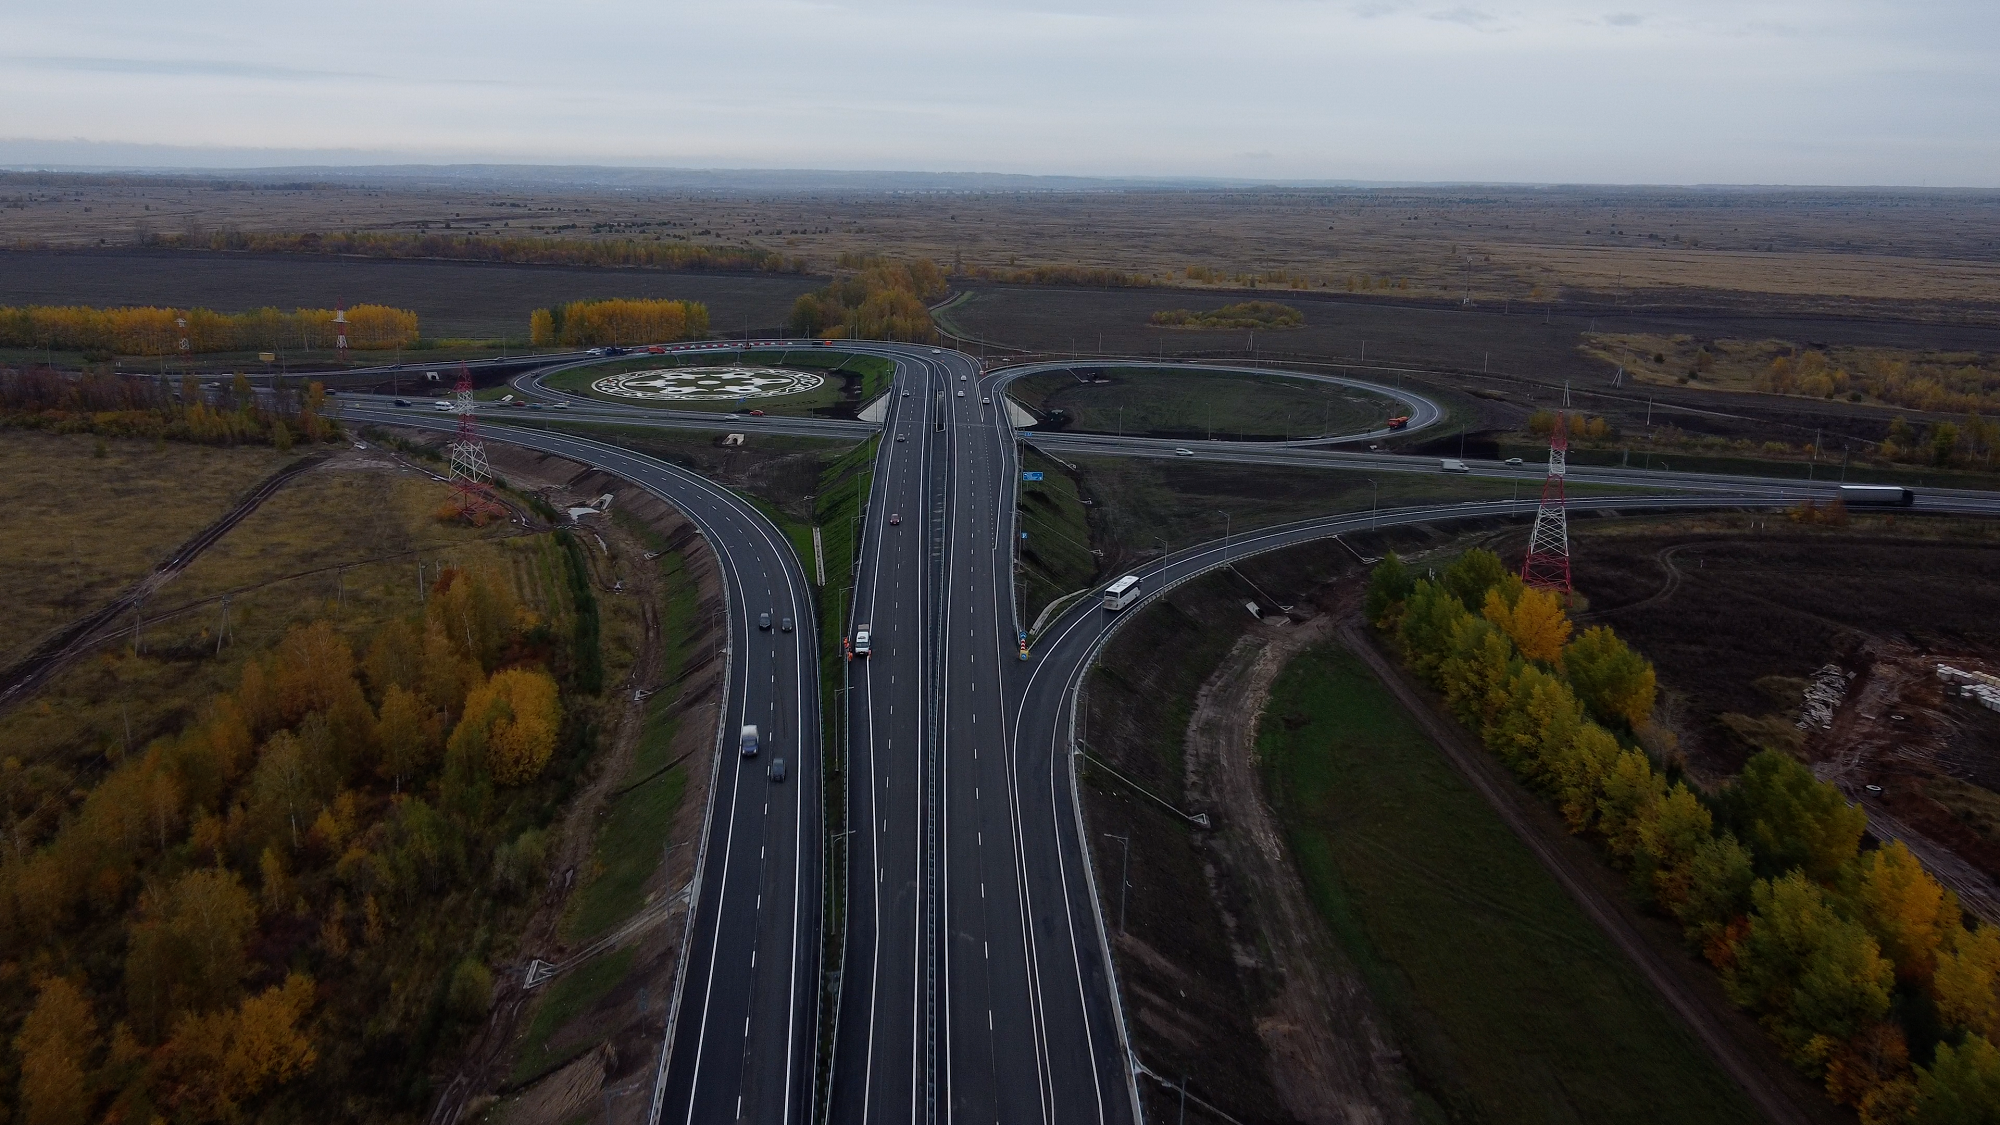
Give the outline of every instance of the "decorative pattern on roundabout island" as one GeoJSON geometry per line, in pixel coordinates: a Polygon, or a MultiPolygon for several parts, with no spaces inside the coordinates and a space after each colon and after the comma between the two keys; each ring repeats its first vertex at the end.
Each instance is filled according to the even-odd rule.
{"type": "Polygon", "coordinates": [[[669,403],[680,401],[725,401],[780,397],[814,390],[825,382],[821,375],[808,371],[766,367],[730,367],[659,368],[614,374],[594,381],[592,386],[598,393],[634,400],[669,403]]]}

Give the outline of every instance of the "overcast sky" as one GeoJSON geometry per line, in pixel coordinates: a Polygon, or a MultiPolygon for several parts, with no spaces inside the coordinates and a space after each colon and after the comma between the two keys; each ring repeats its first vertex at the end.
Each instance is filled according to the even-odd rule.
{"type": "Polygon", "coordinates": [[[719,3],[379,0],[313,5],[234,0],[5,2],[0,4],[0,162],[83,159],[91,147],[24,143],[84,141],[191,146],[156,163],[240,165],[476,161],[1387,180],[2000,186],[2000,4],[1992,0],[1270,0],[850,0],[723,0],[719,3]]]}

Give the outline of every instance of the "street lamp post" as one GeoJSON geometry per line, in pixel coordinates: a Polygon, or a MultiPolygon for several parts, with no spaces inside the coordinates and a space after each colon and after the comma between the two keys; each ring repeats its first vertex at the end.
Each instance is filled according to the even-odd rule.
{"type": "Polygon", "coordinates": [[[1224,549],[1226,560],[1228,552],[1230,536],[1231,518],[1230,514],[1221,510],[1215,510],[1217,514],[1222,515],[1225,520],[1225,542],[1224,549]]]}
{"type": "Polygon", "coordinates": [[[1364,478],[1371,486],[1371,519],[1370,526],[1371,532],[1377,529],[1377,512],[1379,500],[1379,484],[1374,478],[1364,478]]]}
{"type": "Polygon", "coordinates": [[[1129,859],[1130,843],[1129,832],[1123,835],[1106,832],[1104,837],[1120,840],[1122,845],[1119,926],[1120,935],[1126,933],[1126,919],[1127,891],[1129,887],[1129,859]]]}

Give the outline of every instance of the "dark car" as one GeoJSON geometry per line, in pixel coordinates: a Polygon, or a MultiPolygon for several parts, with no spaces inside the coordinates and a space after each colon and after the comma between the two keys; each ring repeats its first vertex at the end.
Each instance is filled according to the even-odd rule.
{"type": "Polygon", "coordinates": [[[786,778],[786,764],[783,758],[774,758],[769,768],[769,778],[775,783],[783,783],[786,778]]]}
{"type": "Polygon", "coordinates": [[[410,402],[406,399],[398,398],[393,400],[393,405],[400,407],[406,407],[410,406],[410,402]]]}
{"type": "Polygon", "coordinates": [[[786,633],[792,633],[794,630],[794,623],[792,618],[788,617],[783,617],[780,622],[780,631],[786,633]]]}
{"type": "Polygon", "coordinates": [[[888,521],[891,526],[900,525],[901,521],[900,513],[892,513],[888,521]]]}
{"type": "Polygon", "coordinates": [[[758,628],[763,631],[769,631],[772,626],[772,618],[770,612],[765,612],[759,614],[758,621],[758,628]]]}

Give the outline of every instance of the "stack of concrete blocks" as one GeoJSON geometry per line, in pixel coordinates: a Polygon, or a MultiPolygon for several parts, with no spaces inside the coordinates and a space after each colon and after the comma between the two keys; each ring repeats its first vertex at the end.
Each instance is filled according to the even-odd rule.
{"type": "Polygon", "coordinates": [[[1974,700],[1990,710],[2000,712],[2000,677],[1983,672],[1964,670],[1944,664],[1937,664],[1938,677],[1947,683],[1958,687],[1960,696],[1974,700]]]}

